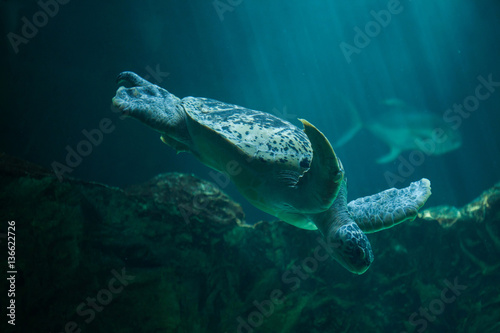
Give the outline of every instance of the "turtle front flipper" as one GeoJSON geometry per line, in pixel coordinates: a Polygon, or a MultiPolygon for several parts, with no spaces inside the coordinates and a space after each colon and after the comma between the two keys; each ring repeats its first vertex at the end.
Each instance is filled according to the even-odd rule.
{"type": "Polygon", "coordinates": [[[316,213],[328,210],[337,196],[344,177],[344,172],[341,162],[337,157],[328,139],[314,126],[304,119],[299,119],[304,126],[304,131],[308,137],[312,147],[313,153],[310,169],[303,175],[298,184],[300,194],[307,194],[306,196],[301,195],[299,202],[293,206],[299,208],[302,213],[316,213]]]}
{"type": "Polygon", "coordinates": [[[411,183],[408,187],[401,189],[392,188],[373,195],[357,199],[348,203],[348,210],[352,218],[364,233],[370,233],[386,229],[408,220],[413,220],[417,217],[418,211],[425,203],[431,193],[430,181],[424,178],[419,181],[411,183]]]}

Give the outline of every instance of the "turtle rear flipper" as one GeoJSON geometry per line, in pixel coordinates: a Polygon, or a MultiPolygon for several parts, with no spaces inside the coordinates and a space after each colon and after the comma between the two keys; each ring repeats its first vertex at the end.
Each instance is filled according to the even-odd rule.
{"type": "Polygon", "coordinates": [[[401,189],[392,188],[370,196],[359,198],[348,203],[348,210],[351,216],[364,233],[370,233],[386,229],[403,222],[407,220],[412,220],[416,218],[419,210],[425,203],[431,193],[430,181],[424,178],[419,181],[411,183],[408,187],[401,189]]]}
{"type": "Polygon", "coordinates": [[[147,81],[136,74],[131,72],[123,72],[118,77],[118,83],[127,85],[131,87],[120,86],[117,91],[115,96],[112,100],[114,106],[126,116],[134,118],[149,126],[157,131],[185,139],[185,113],[181,105],[181,100],[170,92],[147,81]]]}

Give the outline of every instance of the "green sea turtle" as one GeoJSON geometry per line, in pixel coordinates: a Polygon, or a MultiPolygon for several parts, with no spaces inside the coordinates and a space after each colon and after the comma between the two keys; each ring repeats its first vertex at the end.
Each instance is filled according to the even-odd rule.
{"type": "Polygon", "coordinates": [[[126,115],[137,119],[161,133],[161,140],[178,152],[185,151],[193,153],[202,163],[229,176],[241,193],[256,207],[284,221],[300,228],[312,230],[319,229],[332,249],[332,256],[349,271],[359,274],[365,272],[373,261],[373,252],[365,233],[386,229],[404,221],[414,219],[430,194],[430,182],[425,178],[403,189],[390,189],[371,196],[358,199],[346,204],[347,186],[342,165],[326,137],[308,121],[300,119],[305,129],[300,129],[290,123],[270,114],[206,98],[187,97],[180,99],[167,91],[149,82],[132,72],[122,72],[117,81],[126,83],[130,87],[119,86],[112,103],[126,115]]]}

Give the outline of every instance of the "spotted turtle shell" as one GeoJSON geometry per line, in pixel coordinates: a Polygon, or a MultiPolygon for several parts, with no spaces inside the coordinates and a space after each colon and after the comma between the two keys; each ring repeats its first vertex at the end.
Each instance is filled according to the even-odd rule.
{"type": "Polygon", "coordinates": [[[237,105],[229,104],[206,98],[185,97],[182,104],[186,112],[192,119],[225,139],[242,152],[245,157],[251,160],[258,160],[279,169],[295,172],[301,175],[310,168],[313,155],[311,144],[305,132],[292,124],[271,114],[242,107],[237,105]]]}

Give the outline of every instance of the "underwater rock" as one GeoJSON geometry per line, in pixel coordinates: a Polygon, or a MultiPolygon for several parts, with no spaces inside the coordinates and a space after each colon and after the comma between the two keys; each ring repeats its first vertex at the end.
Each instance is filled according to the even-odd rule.
{"type": "MultiPolygon", "coordinates": [[[[38,166],[0,154],[1,221],[16,220],[16,332],[233,332],[242,333],[265,332],[414,332],[424,329],[428,332],[497,332],[500,319],[498,289],[499,269],[494,267],[500,252],[492,241],[481,238],[490,232],[498,238],[494,215],[486,214],[484,223],[457,223],[445,229],[421,220],[400,225],[386,231],[369,235],[376,261],[366,274],[355,276],[327,257],[318,232],[302,230],[285,223],[261,222],[251,226],[245,224],[242,209],[213,184],[185,174],[162,174],[144,183],[124,189],[68,178],[61,182],[50,172],[38,166]],[[420,309],[427,309],[432,321],[425,318],[420,309]],[[440,300],[442,293],[447,297],[448,303],[440,300]],[[450,284],[456,293],[450,293],[450,284]]],[[[1,320],[0,331],[9,333],[6,320],[1,320]]],[[[1,287],[7,291],[7,280],[2,278],[1,287]]]]}
{"type": "Polygon", "coordinates": [[[500,212],[500,182],[489,189],[485,191],[476,199],[461,208],[457,208],[453,206],[439,206],[426,209],[419,213],[419,218],[430,221],[437,221],[442,227],[450,227],[457,222],[475,222],[479,223],[488,220],[498,220],[500,212]]]}
{"type": "Polygon", "coordinates": [[[454,227],[459,225],[458,229],[467,229],[459,243],[461,251],[473,262],[478,265],[482,273],[486,275],[490,274],[496,271],[500,268],[500,262],[498,259],[500,251],[500,183],[497,183],[491,188],[483,192],[480,196],[461,208],[457,208],[453,206],[442,206],[432,207],[419,213],[419,217],[427,221],[436,221],[444,228],[454,227]],[[466,228],[463,224],[469,224],[466,228]]]}
{"type": "Polygon", "coordinates": [[[167,207],[180,214],[188,224],[194,219],[201,221],[208,220],[216,223],[225,225],[237,223],[242,225],[244,218],[244,214],[240,205],[235,203],[221,191],[218,187],[211,183],[199,179],[191,175],[177,173],[158,175],[149,181],[140,185],[132,186],[126,190],[127,193],[140,199],[146,201],[151,200],[156,208],[150,207],[150,212],[163,210],[167,207]]]}

